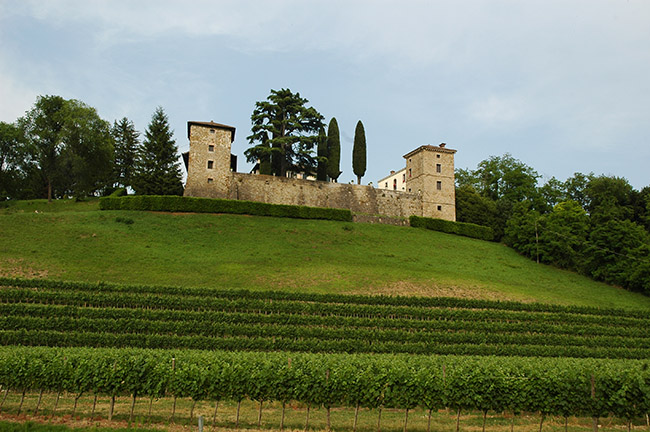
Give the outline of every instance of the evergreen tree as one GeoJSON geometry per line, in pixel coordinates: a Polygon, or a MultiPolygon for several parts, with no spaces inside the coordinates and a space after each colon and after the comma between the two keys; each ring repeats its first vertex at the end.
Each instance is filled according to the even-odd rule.
{"type": "Polygon", "coordinates": [[[361,121],[359,120],[356,126],[354,140],[352,160],[353,158],[353,171],[357,178],[357,184],[361,185],[361,179],[366,171],[366,140],[364,127],[361,121]]]}
{"type": "Polygon", "coordinates": [[[308,174],[314,172],[316,165],[316,160],[313,156],[313,148],[318,139],[317,133],[322,125],[323,116],[312,107],[305,107],[308,100],[301,97],[299,93],[293,93],[288,89],[282,89],[278,91],[272,90],[266,101],[257,102],[256,107],[251,117],[252,127],[252,134],[247,138],[250,144],[259,143],[244,151],[248,162],[261,161],[270,151],[272,172],[277,176],[285,176],[289,170],[295,173],[302,172],[308,174]]]}
{"type": "Polygon", "coordinates": [[[114,141],[115,152],[113,177],[114,183],[123,187],[132,186],[138,148],[140,144],[139,141],[139,132],[137,132],[133,123],[128,118],[124,117],[119,122],[115,121],[111,131],[114,141]]]}
{"type": "Polygon", "coordinates": [[[173,133],[170,129],[167,117],[162,108],[158,106],[145,133],[145,138],[138,152],[135,173],[133,180],[133,187],[137,194],[150,195],[182,195],[183,191],[182,179],[178,151],[175,141],[172,137],[173,133]]]}
{"type": "Polygon", "coordinates": [[[327,181],[328,152],[327,145],[327,136],[325,132],[324,127],[321,127],[319,132],[317,154],[318,159],[317,176],[317,180],[322,181],[327,181]]]}
{"type": "Polygon", "coordinates": [[[259,154],[259,173],[263,175],[272,175],[272,163],[271,159],[272,155],[272,151],[269,143],[269,139],[268,134],[264,134],[262,138],[262,142],[261,147],[259,154]]]}
{"type": "Polygon", "coordinates": [[[327,171],[328,176],[335,181],[337,180],[341,173],[340,168],[340,137],[338,124],[336,119],[332,118],[328,126],[327,143],[328,160],[327,171]]]}

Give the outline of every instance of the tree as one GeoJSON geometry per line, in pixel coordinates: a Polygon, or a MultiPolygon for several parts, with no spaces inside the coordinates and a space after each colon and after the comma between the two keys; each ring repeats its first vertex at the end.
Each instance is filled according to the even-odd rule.
{"type": "Polygon", "coordinates": [[[138,152],[135,174],[133,180],[133,187],[136,193],[146,195],[182,195],[183,191],[181,171],[177,147],[168,123],[168,119],[162,107],[158,107],[155,111],[145,133],[145,138],[138,152]]]}
{"type": "Polygon", "coordinates": [[[112,136],[114,141],[115,153],[113,169],[113,177],[114,183],[123,187],[132,186],[138,148],[140,144],[139,139],[139,132],[137,132],[133,123],[128,118],[124,117],[119,122],[115,121],[111,130],[112,136]]]}
{"type": "Polygon", "coordinates": [[[100,118],[95,109],[77,100],[66,100],[59,96],[39,96],[34,106],[18,123],[24,132],[33,158],[47,189],[48,202],[54,195],[61,196],[70,192],[78,197],[93,193],[106,185],[110,173],[113,154],[113,145],[110,136],[110,128],[108,123],[100,118]]]}
{"type": "Polygon", "coordinates": [[[293,93],[288,89],[282,89],[278,91],[272,90],[266,101],[256,102],[256,107],[251,117],[252,126],[251,130],[252,134],[247,138],[250,144],[255,144],[244,152],[248,162],[255,162],[270,154],[273,175],[285,177],[288,171],[296,172],[311,173],[315,170],[316,160],[313,156],[313,149],[318,140],[318,132],[322,125],[323,116],[312,107],[306,107],[308,100],[301,97],[299,93],[293,93]]]}
{"type": "Polygon", "coordinates": [[[634,216],[634,205],[636,198],[634,189],[625,178],[611,177],[602,175],[590,179],[585,189],[588,200],[587,209],[592,217],[598,216],[602,217],[631,220],[634,216]]]}
{"type": "Polygon", "coordinates": [[[361,185],[361,179],[366,171],[366,140],[364,127],[361,121],[359,120],[356,126],[354,139],[353,152],[353,171],[357,178],[357,184],[361,185]]]}
{"type": "Polygon", "coordinates": [[[20,128],[13,124],[0,122],[0,201],[17,197],[20,183],[24,180],[24,168],[28,163],[28,153],[25,147],[24,137],[20,128]]]}
{"type": "Polygon", "coordinates": [[[543,217],[539,231],[539,241],[541,245],[542,262],[550,263],[561,268],[575,270],[581,270],[585,245],[589,232],[589,219],[584,209],[576,201],[564,201],[557,204],[551,213],[543,217]]]}
{"type": "Polygon", "coordinates": [[[332,118],[328,127],[327,140],[328,162],[328,168],[327,173],[329,177],[335,181],[337,180],[341,173],[340,168],[340,137],[338,124],[336,118],[332,118]]]}
{"type": "Polygon", "coordinates": [[[327,181],[328,154],[327,141],[327,136],[325,132],[324,127],[321,127],[319,131],[317,151],[317,180],[322,181],[327,181]]]}
{"type": "Polygon", "coordinates": [[[503,228],[497,227],[498,215],[496,202],[479,194],[470,186],[462,186],[456,188],[455,194],[456,210],[456,217],[458,222],[463,222],[492,227],[494,231],[503,231],[503,228]]]}
{"type": "Polygon", "coordinates": [[[537,199],[537,191],[536,187],[539,176],[533,168],[516,159],[509,154],[500,157],[492,156],[488,159],[480,162],[474,174],[478,181],[479,186],[478,191],[483,195],[495,200],[503,198],[513,202],[518,202],[528,199],[537,199]]]}

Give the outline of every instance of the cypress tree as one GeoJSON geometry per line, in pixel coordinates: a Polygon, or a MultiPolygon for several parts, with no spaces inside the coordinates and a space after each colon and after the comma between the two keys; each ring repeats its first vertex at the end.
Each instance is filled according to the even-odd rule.
{"type": "Polygon", "coordinates": [[[327,181],[328,154],[327,143],[327,136],[325,132],[324,127],[321,127],[319,133],[318,145],[317,150],[318,163],[317,170],[317,180],[322,181],[327,181]]]}
{"type": "Polygon", "coordinates": [[[158,106],[145,133],[145,138],[139,149],[135,175],[133,181],[133,187],[137,194],[150,195],[182,195],[183,189],[181,171],[177,147],[168,123],[168,119],[162,108],[158,106]]]}
{"type": "Polygon", "coordinates": [[[328,156],[327,173],[329,177],[335,181],[337,180],[341,173],[340,168],[340,137],[338,124],[336,119],[332,118],[328,127],[327,146],[328,156]]]}
{"type": "Polygon", "coordinates": [[[362,122],[359,120],[356,126],[354,140],[352,159],[353,169],[354,174],[357,176],[357,184],[361,184],[361,179],[365,173],[366,169],[366,142],[365,131],[362,122]]]}

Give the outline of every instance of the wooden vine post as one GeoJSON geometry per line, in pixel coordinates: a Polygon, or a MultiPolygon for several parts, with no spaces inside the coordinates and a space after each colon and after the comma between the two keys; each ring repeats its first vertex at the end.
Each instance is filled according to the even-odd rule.
{"type": "MultiPolygon", "coordinates": [[[[326,407],[327,427],[327,431],[331,431],[330,411],[330,409],[329,402],[326,407]]],[[[330,371],[331,370],[327,369],[326,374],[326,387],[328,383],[330,376],[330,371]]]]}
{"type": "MultiPolygon", "coordinates": [[[[111,396],[110,406],[108,420],[110,422],[112,421],[112,417],[114,412],[115,400],[116,397],[114,392],[111,396]]],[[[114,362],[113,368],[113,372],[117,371],[116,370],[116,362],[114,362]]]]}

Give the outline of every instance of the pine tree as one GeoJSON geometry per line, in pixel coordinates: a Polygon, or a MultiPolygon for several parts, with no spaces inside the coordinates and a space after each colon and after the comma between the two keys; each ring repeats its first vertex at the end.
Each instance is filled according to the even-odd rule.
{"type": "Polygon", "coordinates": [[[366,169],[366,142],[365,131],[362,122],[359,120],[356,126],[354,140],[352,160],[354,174],[357,176],[357,184],[361,185],[361,179],[365,173],[366,169]]]}
{"type": "Polygon", "coordinates": [[[317,158],[318,162],[317,171],[317,180],[322,181],[327,181],[328,152],[327,149],[327,136],[325,132],[324,127],[321,127],[319,133],[318,145],[317,150],[317,158]]]}
{"type": "Polygon", "coordinates": [[[145,133],[145,138],[139,149],[138,154],[135,175],[133,179],[133,187],[137,194],[150,195],[182,195],[183,189],[181,171],[177,147],[168,123],[168,119],[162,108],[158,106],[145,133]]]}
{"type": "Polygon", "coordinates": [[[341,173],[340,168],[340,137],[338,124],[336,119],[332,118],[328,126],[327,143],[328,159],[327,172],[328,176],[335,181],[337,180],[341,173]]]}
{"type": "Polygon", "coordinates": [[[115,154],[114,163],[114,183],[120,186],[125,187],[132,186],[138,149],[140,145],[139,138],[139,132],[137,132],[133,123],[128,118],[124,117],[119,122],[115,121],[111,131],[114,141],[115,154]]]}

